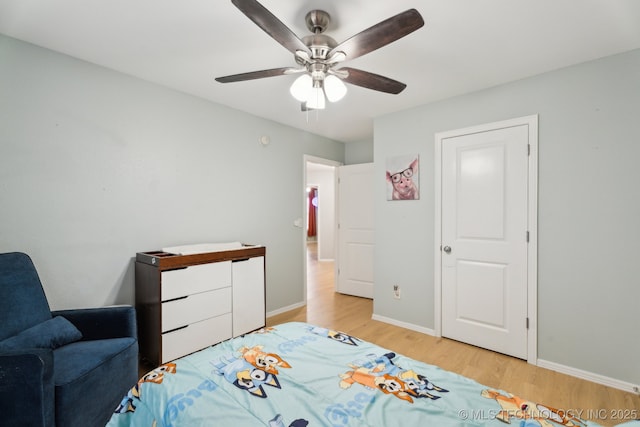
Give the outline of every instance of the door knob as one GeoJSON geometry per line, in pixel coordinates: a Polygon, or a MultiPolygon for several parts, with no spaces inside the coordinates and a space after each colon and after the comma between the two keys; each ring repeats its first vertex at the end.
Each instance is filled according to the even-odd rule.
{"type": "Polygon", "coordinates": [[[448,254],[451,253],[451,247],[449,246],[444,246],[443,251],[448,254]]]}

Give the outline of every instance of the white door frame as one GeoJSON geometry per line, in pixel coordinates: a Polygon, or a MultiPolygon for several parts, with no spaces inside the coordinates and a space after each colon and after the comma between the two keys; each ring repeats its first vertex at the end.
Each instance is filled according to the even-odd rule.
{"type": "Polygon", "coordinates": [[[528,213],[527,224],[529,235],[529,241],[527,253],[527,309],[528,313],[527,348],[527,362],[533,364],[537,364],[537,209],[538,195],[537,191],[538,173],[538,115],[529,116],[437,133],[435,137],[435,215],[434,252],[435,256],[434,271],[434,303],[435,325],[434,332],[437,337],[442,337],[442,249],[442,150],[443,139],[449,138],[514,126],[528,125],[529,139],[528,184],[528,213]]]}
{"type": "MultiPolygon", "coordinates": [[[[337,189],[337,168],[343,165],[343,163],[310,155],[303,154],[303,179],[302,194],[303,214],[302,223],[304,224],[308,215],[308,197],[306,192],[307,184],[307,163],[315,163],[334,167],[334,184],[335,212],[334,216],[336,219],[333,224],[334,228],[334,252],[337,258],[337,248],[338,242],[337,229],[337,213],[339,208],[338,204],[337,189]]],[[[303,305],[307,304],[307,242],[306,227],[302,224],[302,233],[301,233],[303,249],[302,253],[303,257],[302,261],[303,265],[303,305]]],[[[334,277],[337,276],[337,269],[334,267],[334,277]]],[[[337,285],[337,277],[335,282],[337,285]]],[[[334,265],[337,265],[337,261],[334,265]]]]}

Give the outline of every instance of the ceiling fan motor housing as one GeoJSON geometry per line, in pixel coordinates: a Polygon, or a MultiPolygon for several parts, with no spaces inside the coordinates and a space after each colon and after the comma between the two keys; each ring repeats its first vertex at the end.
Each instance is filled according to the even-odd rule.
{"type": "Polygon", "coordinates": [[[337,42],[332,38],[326,35],[322,34],[316,34],[303,37],[302,41],[308,46],[311,51],[311,59],[315,59],[320,60],[327,59],[328,54],[336,45],[337,47],[337,42]]]}
{"type": "Polygon", "coordinates": [[[323,33],[327,28],[330,22],[330,15],[326,11],[320,10],[313,10],[308,12],[305,18],[305,22],[307,27],[312,33],[316,34],[323,33]]]}

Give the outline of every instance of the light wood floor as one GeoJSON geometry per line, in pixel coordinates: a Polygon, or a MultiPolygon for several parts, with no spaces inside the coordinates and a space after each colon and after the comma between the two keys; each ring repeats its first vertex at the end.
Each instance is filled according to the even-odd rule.
{"type": "Polygon", "coordinates": [[[628,415],[635,414],[640,419],[640,396],[590,382],[531,365],[524,361],[444,338],[438,338],[377,321],[372,320],[372,300],[334,293],[333,262],[317,262],[316,245],[310,243],[308,253],[308,289],[307,306],[274,316],[267,319],[268,326],[291,321],[300,321],[338,330],[395,351],[406,356],[461,374],[489,387],[505,390],[523,398],[560,409],[574,411],[583,410],[592,417],[585,417],[605,426],[612,426],[625,420],[612,420],[614,415],[622,415],[629,420],[628,415]]]}

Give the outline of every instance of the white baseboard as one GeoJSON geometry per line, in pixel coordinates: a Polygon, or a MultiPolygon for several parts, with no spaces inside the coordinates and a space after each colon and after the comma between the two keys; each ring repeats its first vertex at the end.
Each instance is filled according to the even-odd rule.
{"type": "MultiPolygon", "coordinates": [[[[552,362],[541,359],[537,359],[537,366],[575,377],[635,394],[640,396],[640,385],[638,385],[586,371],[552,362]]],[[[372,319],[429,335],[435,336],[435,330],[408,323],[379,315],[373,314],[372,319]]]]}
{"type": "Polygon", "coordinates": [[[300,302],[298,303],[269,312],[266,313],[266,317],[268,318],[285,312],[299,308],[303,307],[307,304],[304,302],[300,302]]]}
{"type": "Polygon", "coordinates": [[[422,333],[433,336],[435,336],[435,330],[427,328],[409,323],[396,320],[396,319],[389,318],[379,315],[373,314],[371,319],[375,320],[390,324],[407,329],[422,333]]]}
{"type": "Polygon", "coordinates": [[[640,386],[635,384],[597,374],[557,363],[548,361],[542,359],[538,359],[537,366],[582,379],[628,392],[636,394],[640,394],[640,386]]]}

